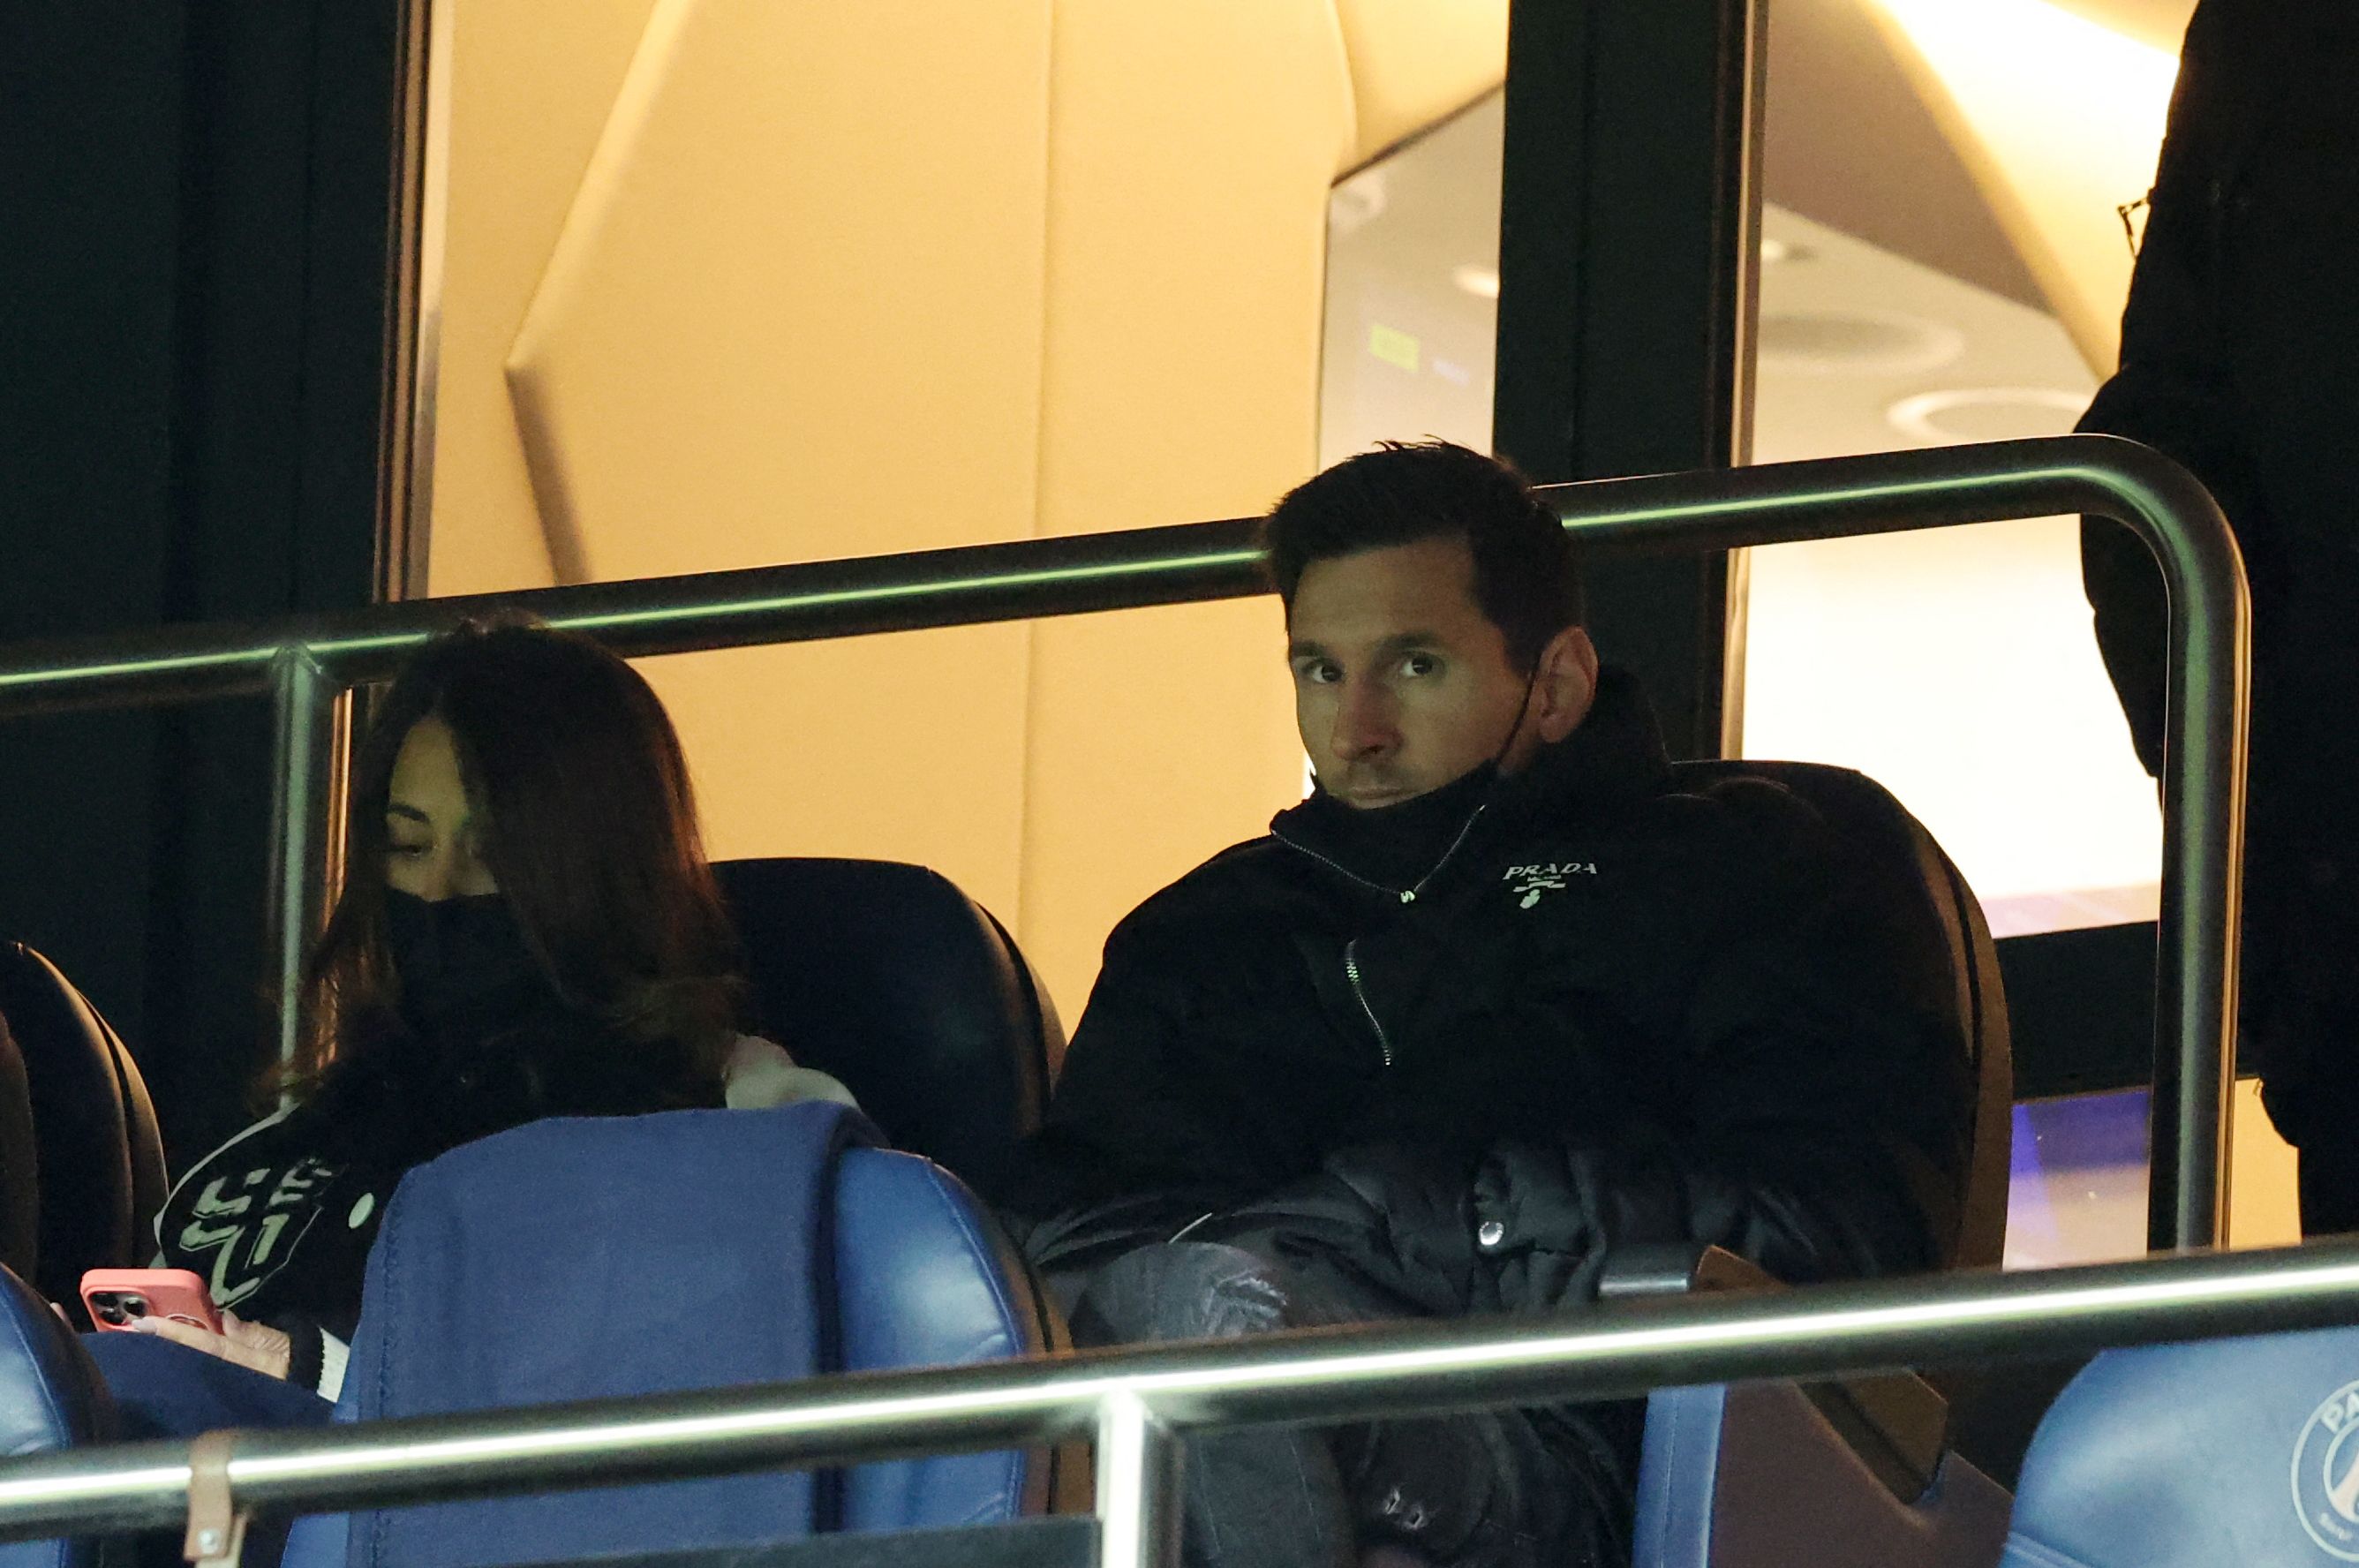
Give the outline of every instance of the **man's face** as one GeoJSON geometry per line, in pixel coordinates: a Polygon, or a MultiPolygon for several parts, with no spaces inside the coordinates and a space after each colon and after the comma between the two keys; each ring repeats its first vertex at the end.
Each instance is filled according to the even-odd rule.
{"type": "Polygon", "coordinates": [[[1527,676],[1511,663],[1504,636],[1474,602],[1473,556],[1463,538],[1441,538],[1314,561],[1300,575],[1288,617],[1289,653],[1300,737],[1323,789],[1349,806],[1364,809],[1401,803],[1454,780],[1499,754],[1522,716],[1527,676]]]}

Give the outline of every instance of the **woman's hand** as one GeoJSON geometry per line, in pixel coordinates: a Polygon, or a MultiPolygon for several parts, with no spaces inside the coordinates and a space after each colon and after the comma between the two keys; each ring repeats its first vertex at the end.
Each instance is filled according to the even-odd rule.
{"type": "Polygon", "coordinates": [[[261,1323],[248,1322],[225,1310],[221,1313],[224,1333],[217,1334],[201,1328],[158,1316],[144,1316],[132,1320],[130,1330],[164,1338],[282,1380],[288,1377],[291,1359],[291,1342],[286,1333],[261,1323]]]}

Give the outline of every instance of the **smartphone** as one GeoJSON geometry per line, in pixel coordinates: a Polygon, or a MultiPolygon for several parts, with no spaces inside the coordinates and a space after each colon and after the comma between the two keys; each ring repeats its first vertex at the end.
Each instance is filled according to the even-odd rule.
{"type": "Polygon", "coordinates": [[[93,1325],[100,1330],[126,1330],[136,1318],[154,1315],[220,1334],[223,1323],[204,1280],[191,1270],[169,1269],[94,1269],[85,1272],[80,1285],[81,1296],[93,1325]]]}

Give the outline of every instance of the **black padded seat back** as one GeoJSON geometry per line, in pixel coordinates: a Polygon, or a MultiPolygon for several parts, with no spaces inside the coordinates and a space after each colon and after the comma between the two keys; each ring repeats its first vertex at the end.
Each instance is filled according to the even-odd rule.
{"type": "Polygon", "coordinates": [[[990,1191],[1018,1138],[1038,1126],[1064,1039],[1053,1007],[1006,929],[947,879],[924,867],[897,863],[832,859],[756,859],[718,863],[713,868],[736,925],[751,988],[748,1027],[784,1046],[800,1063],[835,1074],[897,1147],[930,1158],[978,1190],[990,1191]]]}
{"type": "Polygon", "coordinates": [[[153,1222],[167,1190],[164,1156],[153,1107],[138,1069],[123,1043],[95,1007],[45,956],[22,943],[0,942],[0,1007],[22,1062],[31,1116],[38,1214],[35,1268],[29,1282],[53,1301],[76,1301],[81,1274],[90,1268],[142,1266],[154,1255],[153,1222]]]}
{"type": "Polygon", "coordinates": [[[1911,1000],[1941,1027],[1961,1059],[1972,1064],[1975,1101],[1965,1181],[1955,1198],[1959,1220],[1947,1256],[1952,1268],[1995,1267],[2003,1260],[2012,1137],[2012,1071],[2007,1015],[1995,948],[1976,897],[1931,835],[1882,785],[1853,769],[1819,764],[1745,759],[1678,763],[1672,768],[1680,789],[1692,789],[1743,778],[1779,784],[1814,808],[1860,859],[1879,935],[1911,1000]]]}
{"type": "Polygon", "coordinates": [[[38,1255],[38,1172],[29,1094],[24,1066],[4,1013],[0,1015],[0,1267],[24,1279],[33,1277],[38,1255]]]}

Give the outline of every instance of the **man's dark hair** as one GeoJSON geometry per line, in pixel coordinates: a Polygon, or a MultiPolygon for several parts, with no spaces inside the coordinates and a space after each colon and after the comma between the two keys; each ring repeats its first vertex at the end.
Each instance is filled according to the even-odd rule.
{"type": "Polygon", "coordinates": [[[1472,553],[1475,604],[1504,636],[1511,660],[1527,670],[1556,634],[1583,621],[1582,578],[1570,539],[1554,512],[1536,496],[1523,475],[1507,463],[1451,442],[1431,441],[1419,443],[1386,442],[1326,470],[1283,496],[1266,519],[1263,534],[1268,576],[1290,612],[1301,575],[1315,561],[1436,539],[1463,538],[1472,553]]]}

